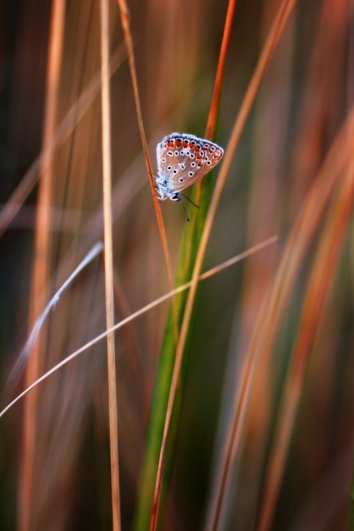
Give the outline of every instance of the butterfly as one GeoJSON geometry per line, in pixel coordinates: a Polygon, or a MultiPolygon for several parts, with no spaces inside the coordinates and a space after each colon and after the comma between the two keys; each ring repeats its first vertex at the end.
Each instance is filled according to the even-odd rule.
{"type": "Polygon", "coordinates": [[[181,200],[181,192],[202,178],[219,163],[224,154],[223,148],[207,139],[201,138],[191,134],[174,132],[166,136],[158,143],[156,151],[157,161],[157,175],[155,179],[157,198],[162,201],[168,198],[173,201],[177,201],[181,200]]]}

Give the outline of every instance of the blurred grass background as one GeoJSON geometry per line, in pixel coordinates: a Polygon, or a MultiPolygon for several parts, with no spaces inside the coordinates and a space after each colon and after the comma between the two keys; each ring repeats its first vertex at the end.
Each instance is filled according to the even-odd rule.
{"type": "MultiPolygon", "coordinates": [[[[353,6],[350,0],[299,1],[269,67],[244,132],[222,198],[208,248],[204,270],[273,235],[279,235],[278,243],[200,285],[188,347],[189,353],[166,510],[159,522],[160,529],[204,530],[213,498],[217,463],[232,414],[233,397],[240,384],[241,367],[257,325],[261,307],[271,291],[292,226],[338,134],[354,106],[354,47],[353,6]]],[[[110,529],[111,523],[105,344],[100,344],[39,387],[33,455],[30,524],[23,524],[23,439],[25,411],[20,403],[0,421],[0,529],[110,529]]],[[[324,303],[313,311],[319,317],[306,350],[309,360],[302,381],[301,399],[271,529],[312,530],[345,530],[349,525],[353,448],[354,390],[351,379],[353,371],[353,222],[349,212],[337,258],[322,289],[324,303]]],[[[129,1],[144,121],[153,162],[156,144],[167,132],[180,131],[204,135],[227,7],[226,0],[165,1],[129,1]]],[[[116,321],[169,289],[140,143],[130,77],[117,4],[110,2],[112,55],[119,54],[111,79],[114,245],[116,284],[116,321]]],[[[240,445],[221,530],[255,530],[267,489],[266,475],[293,349],[304,327],[302,315],[318,250],[329,238],[327,227],[344,176],[349,172],[349,194],[353,193],[353,163],[347,162],[340,171],[323,212],[323,223],[319,223],[302,259],[290,296],[276,325],[276,336],[268,356],[260,357],[252,388],[244,436],[240,445]]],[[[0,5],[0,145],[1,203],[4,208],[43,147],[48,49],[52,3],[47,0],[25,0],[0,5]]],[[[49,227],[48,277],[43,279],[42,299],[46,302],[102,234],[101,133],[100,93],[96,88],[96,97],[72,133],[62,140],[54,152],[49,227]]],[[[123,529],[131,529],[135,520],[151,402],[168,307],[164,304],[117,333],[118,395],[123,529]]],[[[31,324],[32,271],[39,254],[35,244],[38,184],[8,226],[1,228],[0,293],[0,326],[2,401],[4,406],[16,390],[6,390],[10,369],[26,340],[31,324]]],[[[216,141],[226,147],[244,93],[280,2],[276,0],[238,1],[228,54],[217,128],[216,141]]],[[[99,259],[79,278],[61,300],[42,335],[40,373],[105,328],[103,270],[99,259]]],[[[56,116],[58,125],[100,69],[98,1],[66,2],[56,116]]],[[[185,220],[181,205],[165,202],[162,207],[172,259],[176,264],[185,220]]],[[[38,182],[45,170],[35,172],[38,182]]]]}

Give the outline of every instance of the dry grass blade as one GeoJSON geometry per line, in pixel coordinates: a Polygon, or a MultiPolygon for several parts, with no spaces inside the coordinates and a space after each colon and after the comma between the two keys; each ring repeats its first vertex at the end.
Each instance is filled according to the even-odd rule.
{"type": "MultiPolygon", "coordinates": [[[[125,0],[117,0],[119,8],[126,47],[127,51],[132,82],[137,119],[143,150],[145,163],[155,211],[164,257],[170,289],[174,284],[173,270],[168,246],[166,232],[161,209],[160,204],[156,196],[151,164],[143,121],[140,99],[139,94],[138,84],[133,43],[130,26],[130,17],[128,8],[125,0]]],[[[176,309],[175,305],[172,301],[174,316],[174,326],[176,339],[178,333],[176,309]]]]}
{"type": "MultiPolygon", "coordinates": [[[[111,141],[111,132],[110,115],[111,111],[109,65],[109,0],[100,0],[101,59],[102,89],[102,147],[103,169],[103,199],[104,233],[105,294],[106,308],[106,321],[107,329],[111,329],[114,324],[114,284],[113,261],[112,184],[111,141]]],[[[119,478],[118,421],[117,396],[116,369],[115,338],[114,333],[110,332],[107,336],[108,393],[109,409],[110,453],[111,461],[112,517],[114,531],[119,531],[121,527],[120,493],[119,478]]]]}
{"type": "MultiPolygon", "coordinates": [[[[218,63],[213,93],[208,116],[205,137],[210,139],[214,138],[218,110],[219,106],[221,91],[225,68],[226,58],[230,40],[232,27],[236,6],[236,0],[229,0],[228,5],[218,63]]],[[[195,220],[192,224],[192,234],[186,238],[182,244],[186,245],[191,250],[194,241],[197,245],[200,236],[202,224],[204,223],[208,202],[210,196],[206,194],[202,202],[202,190],[203,182],[199,182],[196,186],[194,198],[196,204],[201,205],[202,203],[203,207],[200,213],[201,225],[195,220]]],[[[157,524],[158,512],[158,503],[162,481],[161,455],[160,454],[157,472],[157,477],[152,506],[150,529],[155,529],[157,524]]],[[[189,272],[188,263],[185,263],[185,270],[189,272]]],[[[189,267],[193,267],[193,262],[191,262],[189,267]]]]}
{"type": "Polygon", "coordinates": [[[229,430],[227,434],[217,475],[217,486],[213,509],[211,513],[207,528],[214,531],[218,528],[226,500],[226,493],[229,487],[237,449],[243,432],[246,413],[253,378],[257,361],[260,356],[265,357],[270,350],[270,346],[301,262],[321,219],[322,214],[335,185],[338,174],[344,169],[350,158],[350,151],[346,142],[348,131],[352,130],[354,122],[354,112],[352,112],[337,138],[331,150],[298,215],[284,252],[270,297],[261,310],[255,331],[241,371],[240,382],[232,409],[233,415],[229,430]]]}
{"type": "Polygon", "coordinates": [[[4,389],[0,407],[2,502],[0,529],[124,529],[135,531],[164,530],[289,529],[296,531],[354,526],[354,480],[349,448],[354,436],[353,355],[354,247],[352,243],[354,189],[347,172],[354,162],[354,31],[351,0],[296,1],[290,0],[183,2],[117,0],[44,2],[39,13],[31,0],[2,4],[0,171],[2,178],[0,213],[1,372],[4,389]],[[156,144],[175,130],[221,144],[225,156],[211,172],[189,175],[186,164],[198,167],[191,150],[173,149],[170,185],[185,177],[186,204],[158,200],[156,174],[165,162],[156,157],[156,144]],[[111,352],[114,339],[115,367],[108,368],[107,343],[111,352]],[[105,9],[107,27],[101,32],[101,8],[105,9]],[[109,400],[108,378],[117,385],[109,400]]]}
{"type": "Polygon", "coordinates": [[[36,320],[35,323],[26,343],[17,360],[14,368],[9,378],[10,384],[16,381],[23,367],[23,365],[27,360],[31,353],[33,347],[37,341],[40,333],[50,313],[55,307],[63,294],[76,278],[82,270],[88,266],[103,250],[103,246],[102,242],[98,242],[89,252],[69,277],[56,292],[36,320]]]}
{"type": "MultiPolygon", "coordinates": [[[[97,72],[93,77],[78,99],[72,106],[58,125],[53,132],[51,139],[43,146],[43,150],[40,155],[36,158],[7,202],[0,212],[0,237],[2,236],[16,216],[27,198],[35,186],[37,182],[39,174],[48,164],[53,156],[55,150],[66,140],[91,106],[101,87],[101,73],[97,72]]],[[[124,58],[123,49],[123,44],[113,52],[110,64],[110,76],[112,76],[122,63],[124,58]]]]}
{"type": "Polygon", "coordinates": [[[199,276],[217,209],[233,158],[249,113],[254,101],[262,79],[271,58],[274,50],[278,43],[288,20],[296,3],[296,0],[283,0],[266,42],[247,90],[239,113],[237,117],[216,183],[206,221],[202,235],[193,271],[192,280],[193,284],[188,296],[179,339],[177,346],[166,415],[158,467],[153,505],[151,530],[156,527],[156,516],[161,486],[164,459],[169,429],[182,360],[183,351],[186,341],[196,293],[197,285],[195,281],[199,276]]]}
{"type": "Polygon", "coordinates": [[[208,118],[206,130],[206,138],[212,139],[214,135],[221,92],[223,78],[227,53],[229,45],[236,5],[236,0],[229,0],[225,23],[222,41],[220,51],[213,93],[208,118]]]}
{"type": "MultiPolygon", "coordinates": [[[[229,0],[221,46],[220,51],[212,98],[209,111],[205,135],[206,138],[212,140],[214,136],[216,126],[217,116],[221,93],[222,83],[223,79],[227,54],[231,35],[232,27],[236,6],[236,0],[229,0]]],[[[204,182],[197,182],[195,198],[196,203],[199,204],[201,199],[201,188],[204,182]]]]}
{"type": "MultiPolygon", "coordinates": [[[[48,159],[41,177],[37,210],[35,248],[35,261],[33,271],[30,322],[34,323],[44,305],[44,297],[48,286],[50,249],[50,226],[53,172],[53,151],[48,159]]],[[[47,151],[54,131],[57,112],[58,96],[58,90],[61,67],[66,0],[55,0],[52,7],[49,49],[46,88],[47,92],[46,99],[43,144],[43,150],[47,151]]],[[[19,530],[26,531],[32,527],[33,464],[34,460],[38,397],[35,392],[25,403],[21,478],[20,485],[19,530]]],[[[37,378],[41,367],[41,353],[40,344],[37,344],[27,366],[25,379],[28,384],[37,378]]]]}
{"type": "Polygon", "coordinates": [[[312,272],[309,279],[299,327],[299,332],[291,358],[291,367],[288,375],[283,401],[277,422],[278,427],[272,447],[265,482],[265,493],[260,516],[258,530],[267,531],[271,526],[288,450],[304,383],[304,377],[309,361],[312,347],[326,308],[326,304],[334,279],[336,267],[341,253],[343,240],[348,226],[354,203],[354,165],[350,161],[350,167],[345,170],[345,176],[339,190],[337,198],[324,229],[319,248],[312,268],[312,272]]]}
{"type": "MultiPolygon", "coordinates": [[[[192,283],[191,281],[172,290],[146,305],[120,321],[111,328],[105,331],[66,357],[39,378],[18,395],[5,407],[0,412],[0,418],[6,414],[11,408],[39,384],[46,380],[47,378],[95,345],[107,337],[107,335],[122,328],[134,320],[150,311],[159,305],[191,287],[192,283]]],[[[264,241],[210,269],[201,275],[196,282],[210,278],[246,258],[272,244],[277,241],[277,237],[274,236],[264,241]]]]}

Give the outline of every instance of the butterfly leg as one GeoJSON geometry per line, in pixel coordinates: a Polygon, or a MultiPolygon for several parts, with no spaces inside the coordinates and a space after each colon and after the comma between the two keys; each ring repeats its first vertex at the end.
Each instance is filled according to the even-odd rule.
{"type": "Polygon", "coordinates": [[[163,201],[167,199],[167,196],[163,188],[157,183],[157,186],[155,186],[155,190],[157,199],[161,201],[163,201]]]}

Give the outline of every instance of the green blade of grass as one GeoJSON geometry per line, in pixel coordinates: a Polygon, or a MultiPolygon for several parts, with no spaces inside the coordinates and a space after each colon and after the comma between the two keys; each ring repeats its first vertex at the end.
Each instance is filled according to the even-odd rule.
{"type": "MultiPolygon", "coordinates": [[[[146,450],[146,456],[140,486],[135,525],[136,530],[148,529],[150,525],[155,483],[169,394],[175,358],[176,344],[175,325],[179,330],[183,319],[188,292],[183,292],[174,300],[175,306],[169,312],[160,357],[157,377],[155,383],[154,392],[146,450]]],[[[185,224],[182,237],[176,276],[176,286],[183,284],[191,279],[200,241],[204,226],[211,198],[213,172],[203,179],[203,185],[198,185],[193,191],[191,200],[199,206],[197,216],[194,206],[189,206],[191,222],[185,224]]],[[[229,1],[214,88],[206,130],[206,137],[210,139],[214,137],[227,50],[228,48],[236,4],[236,0],[229,1]]],[[[169,435],[169,449],[167,453],[164,472],[165,485],[168,485],[171,473],[172,449],[180,400],[177,395],[172,424],[169,435]]],[[[179,384],[179,389],[183,388],[185,376],[185,372],[183,369],[179,384]]]]}
{"type": "MultiPolygon", "coordinates": [[[[176,347],[172,312],[170,308],[160,355],[158,371],[155,384],[147,443],[146,457],[140,484],[140,488],[135,525],[135,531],[149,529],[157,467],[162,437],[168,399],[168,392],[170,387],[176,347]]],[[[191,276],[200,238],[211,196],[211,181],[208,177],[200,193],[196,191],[193,194],[193,201],[199,196],[199,206],[198,215],[191,215],[191,223],[186,224],[182,240],[176,277],[177,286],[189,280],[191,276]]],[[[182,320],[188,293],[183,291],[175,300],[175,307],[177,311],[178,327],[180,327],[182,320]]],[[[168,452],[166,459],[164,477],[167,486],[171,472],[170,462],[172,453],[168,452]]],[[[178,405],[180,401],[177,396],[177,407],[175,407],[169,440],[172,444],[175,431],[178,405]]],[[[182,370],[179,391],[183,388],[186,372],[182,370]]]]}
{"type": "MultiPolygon", "coordinates": [[[[170,421],[173,426],[173,415],[184,378],[184,369],[188,355],[187,343],[190,329],[190,321],[193,312],[196,290],[195,285],[183,303],[178,307],[185,305],[185,313],[182,320],[181,333],[176,350],[173,343],[167,345],[165,339],[161,356],[161,363],[158,373],[148,440],[146,458],[136,516],[136,529],[141,530],[149,528],[147,520],[151,511],[150,531],[156,529],[157,512],[163,473],[165,479],[168,468],[163,466],[167,460],[165,454],[171,447],[171,438],[170,421]],[[154,452],[162,433],[159,456],[154,452]],[[161,387],[164,387],[168,396],[162,394],[161,387]],[[149,500],[153,501],[153,507],[149,507],[149,500]],[[160,422],[161,416],[165,419],[163,425],[160,422]],[[154,481],[154,470],[158,470],[154,481]],[[169,386],[169,377],[172,383],[169,386]],[[152,488],[155,492],[152,497],[152,488]],[[164,407],[166,412],[164,416],[164,407]]],[[[245,94],[243,102],[232,131],[230,139],[212,197],[210,196],[210,210],[204,204],[204,200],[199,202],[203,205],[203,212],[200,216],[202,230],[198,234],[197,238],[192,237],[182,242],[183,248],[180,264],[184,265],[184,271],[190,275],[189,264],[192,269],[192,279],[197,278],[202,264],[213,221],[234,153],[238,145],[240,137],[267,67],[288,20],[296,4],[296,0],[284,0],[279,9],[272,26],[245,94]],[[187,264],[182,264],[184,256],[194,258],[187,264]]],[[[182,271],[179,266],[178,272],[182,271]]]]}

